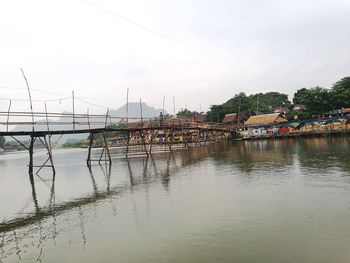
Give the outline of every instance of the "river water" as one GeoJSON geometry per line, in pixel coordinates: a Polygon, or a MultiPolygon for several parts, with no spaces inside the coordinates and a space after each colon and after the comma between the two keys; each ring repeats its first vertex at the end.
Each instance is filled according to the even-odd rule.
{"type": "MultiPolygon", "coordinates": [[[[90,171],[85,164],[87,149],[55,150],[54,157],[57,173],[54,179],[49,168],[42,170],[31,185],[27,172],[28,156],[26,152],[0,155],[0,230],[0,262],[270,262],[350,262],[350,137],[228,142],[210,146],[197,147],[188,151],[180,150],[173,153],[159,153],[150,158],[113,158],[112,166],[94,164],[90,171]]],[[[40,151],[35,153],[37,165],[46,159],[45,153],[40,151]]]]}

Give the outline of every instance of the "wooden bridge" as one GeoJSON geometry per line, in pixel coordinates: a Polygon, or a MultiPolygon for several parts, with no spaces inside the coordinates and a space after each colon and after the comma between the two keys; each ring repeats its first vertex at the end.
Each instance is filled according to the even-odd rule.
{"type": "Polygon", "coordinates": [[[196,122],[192,119],[162,118],[144,119],[142,116],[142,108],[140,118],[128,118],[111,116],[108,109],[106,114],[101,115],[65,113],[34,112],[0,112],[0,124],[5,128],[0,132],[0,136],[8,136],[12,138],[29,152],[29,174],[32,180],[34,168],[38,167],[37,174],[43,167],[50,167],[55,175],[55,168],[53,160],[52,150],[57,144],[63,135],[72,134],[87,134],[86,148],[88,149],[87,159],[86,162],[89,167],[93,161],[99,162],[103,161],[111,163],[110,147],[121,147],[125,148],[125,156],[127,159],[130,155],[130,147],[138,145],[142,154],[148,156],[152,154],[152,149],[154,145],[162,145],[164,150],[168,151],[172,151],[174,146],[179,144],[186,148],[196,145],[200,145],[214,143],[228,136],[230,132],[230,128],[222,124],[210,123],[196,122]],[[45,162],[40,165],[34,165],[33,160],[35,141],[40,141],[47,151],[48,156],[45,162]],[[98,148],[102,149],[99,158],[95,159],[91,158],[93,148],[98,148]],[[25,136],[29,137],[29,144],[25,143],[17,138],[19,136],[25,136]],[[54,143],[52,136],[59,136],[54,143]],[[17,128],[11,130],[12,126],[17,128]]]}

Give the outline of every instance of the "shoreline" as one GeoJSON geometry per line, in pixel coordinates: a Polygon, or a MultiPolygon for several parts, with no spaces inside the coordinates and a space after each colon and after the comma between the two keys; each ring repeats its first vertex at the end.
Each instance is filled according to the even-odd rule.
{"type": "Polygon", "coordinates": [[[292,133],[274,134],[269,134],[259,135],[248,137],[244,137],[238,140],[251,140],[278,139],[282,139],[297,138],[302,137],[300,138],[311,137],[324,137],[341,136],[345,136],[350,135],[350,130],[345,130],[341,131],[330,131],[324,132],[326,131],[318,132],[296,132],[292,133]]]}

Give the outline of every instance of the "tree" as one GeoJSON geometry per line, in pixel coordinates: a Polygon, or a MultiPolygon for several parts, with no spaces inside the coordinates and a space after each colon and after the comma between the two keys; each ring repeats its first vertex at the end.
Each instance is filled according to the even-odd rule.
{"type": "Polygon", "coordinates": [[[230,99],[224,103],[220,105],[215,105],[211,106],[210,111],[208,111],[207,116],[209,121],[221,122],[226,114],[231,113],[243,113],[246,117],[258,112],[259,114],[266,113],[273,113],[274,109],[281,106],[286,107],[290,107],[291,103],[288,99],[288,95],[276,92],[272,92],[253,94],[248,96],[242,92],[235,95],[230,99]]]}
{"type": "Polygon", "coordinates": [[[294,104],[301,104],[305,105],[308,111],[312,114],[320,114],[328,112],[333,109],[332,108],[331,97],[330,91],[324,88],[318,86],[309,89],[303,88],[297,91],[294,95],[294,96],[293,100],[294,104]]]}
{"type": "Polygon", "coordinates": [[[3,148],[5,144],[6,141],[4,137],[2,136],[0,136],[0,148],[3,148]]]}
{"type": "Polygon", "coordinates": [[[193,111],[191,111],[187,109],[182,109],[175,115],[179,118],[190,118],[194,116],[194,115],[198,113],[199,112],[193,111]]]}
{"type": "Polygon", "coordinates": [[[350,77],[345,77],[339,81],[334,84],[330,92],[331,102],[332,105],[334,109],[338,109],[350,107],[350,77]]]}
{"type": "Polygon", "coordinates": [[[210,109],[207,113],[207,117],[208,121],[213,122],[220,122],[224,117],[226,113],[224,112],[226,112],[223,105],[212,105],[211,107],[210,105],[210,109]]]}
{"type": "Polygon", "coordinates": [[[288,107],[292,106],[291,105],[291,102],[289,101],[288,96],[287,94],[283,94],[278,92],[268,92],[264,94],[263,95],[261,99],[265,102],[264,103],[273,109],[275,109],[281,106],[288,107]]]}

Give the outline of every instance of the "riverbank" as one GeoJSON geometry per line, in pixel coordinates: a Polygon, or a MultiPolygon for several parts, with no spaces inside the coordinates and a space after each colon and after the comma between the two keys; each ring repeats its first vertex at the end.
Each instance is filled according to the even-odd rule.
{"type": "Polygon", "coordinates": [[[304,137],[302,138],[309,137],[319,137],[340,136],[346,136],[350,135],[350,130],[345,130],[343,131],[332,131],[312,132],[300,132],[286,133],[266,134],[255,135],[248,137],[244,137],[240,139],[243,140],[252,140],[271,139],[284,139],[293,138],[304,137]]]}

